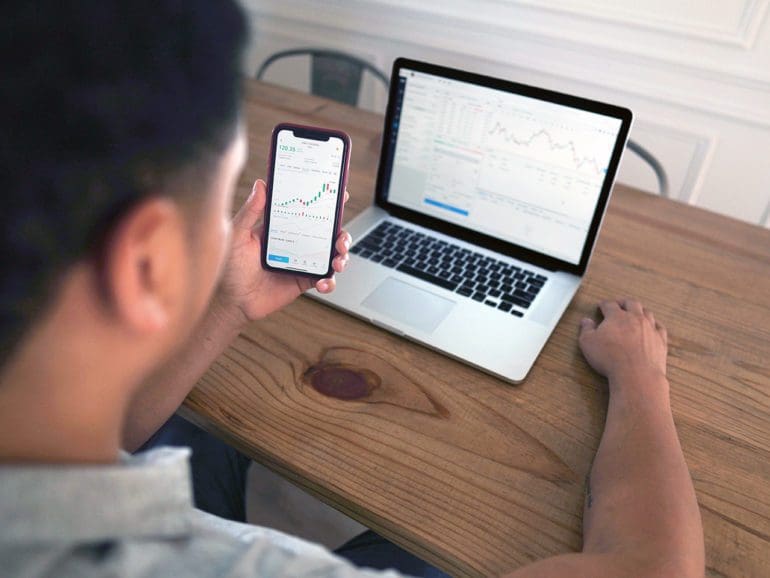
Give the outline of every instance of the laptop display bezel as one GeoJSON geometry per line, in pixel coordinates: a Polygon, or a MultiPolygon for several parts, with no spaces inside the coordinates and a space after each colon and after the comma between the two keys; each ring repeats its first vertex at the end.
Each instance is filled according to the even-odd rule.
{"type": "Polygon", "coordinates": [[[393,63],[388,105],[386,113],[379,166],[376,183],[375,204],[394,216],[532,264],[552,271],[560,270],[582,276],[587,268],[610,196],[632,121],[632,113],[629,109],[597,101],[488,76],[405,58],[398,58],[393,63]],[[396,143],[392,143],[401,69],[411,70],[500,90],[600,114],[621,120],[621,125],[578,264],[574,264],[524,247],[393,203],[388,200],[388,192],[396,143]]]}

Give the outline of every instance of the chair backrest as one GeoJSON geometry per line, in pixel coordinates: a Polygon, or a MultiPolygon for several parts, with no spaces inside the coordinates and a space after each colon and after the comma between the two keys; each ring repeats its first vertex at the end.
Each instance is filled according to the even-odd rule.
{"type": "Polygon", "coordinates": [[[659,192],[662,197],[669,198],[669,185],[667,173],[662,165],[654,155],[635,141],[628,139],[626,146],[629,150],[635,153],[647,163],[653,170],[656,176],[658,182],[659,192]]]}
{"type": "Polygon", "coordinates": [[[385,74],[369,63],[359,58],[344,52],[324,49],[310,48],[299,48],[275,53],[265,60],[258,70],[256,76],[258,80],[262,79],[267,69],[277,61],[286,58],[302,56],[309,56],[311,60],[311,90],[312,94],[331,99],[354,106],[358,106],[362,77],[365,71],[369,73],[383,84],[387,90],[389,81],[385,74]]]}

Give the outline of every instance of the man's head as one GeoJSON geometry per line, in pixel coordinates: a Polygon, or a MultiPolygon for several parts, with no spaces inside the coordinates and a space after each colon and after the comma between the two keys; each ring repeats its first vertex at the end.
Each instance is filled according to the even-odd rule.
{"type": "Polygon", "coordinates": [[[0,364],[5,364],[22,339],[68,292],[82,308],[83,323],[95,316],[130,334],[161,334],[164,347],[183,336],[205,307],[217,278],[227,245],[231,194],[245,155],[245,140],[239,125],[240,59],[247,35],[244,17],[233,0],[34,0],[4,3],[0,27],[0,52],[4,79],[0,85],[0,310],[0,364]]]}

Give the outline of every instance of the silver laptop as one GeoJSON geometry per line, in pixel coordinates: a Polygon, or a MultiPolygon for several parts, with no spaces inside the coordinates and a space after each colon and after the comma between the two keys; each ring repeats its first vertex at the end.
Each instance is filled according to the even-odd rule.
{"type": "Polygon", "coordinates": [[[510,382],[522,382],[579,287],[594,247],[633,117],[627,109],[577,97],[417,61],[398,59],[394,64],[374,204],[345,226],[354,237],[350,266],[333,294],[311,296],[392,332],[428,346],[510,382]]]}

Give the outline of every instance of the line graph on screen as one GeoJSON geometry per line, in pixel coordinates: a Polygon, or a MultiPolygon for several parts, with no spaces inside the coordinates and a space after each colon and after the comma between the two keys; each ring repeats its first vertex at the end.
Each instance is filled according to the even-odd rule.
{"type": "Polygon", "coordinates": [[[487,133],[491,141],[496,136],[509,147],[531,149],[541,143],[551,152],[565,152],[569,158],[565,159],[575,170],[589,172],[601,176],[606,172],[605,166],[608,159],[600,163],[595,156],[585,155],[580,154],[574,139],[557,140],[548,129],[544,128],[528,133],[518,134],[513,130],[496,121],[494,125],[487,133]]]}

